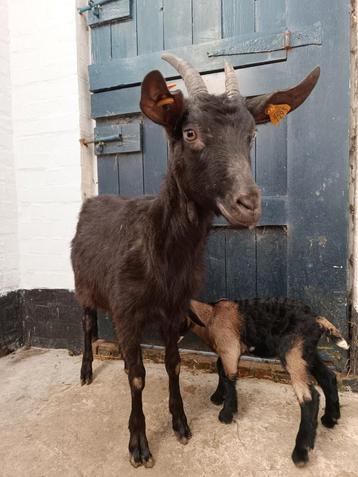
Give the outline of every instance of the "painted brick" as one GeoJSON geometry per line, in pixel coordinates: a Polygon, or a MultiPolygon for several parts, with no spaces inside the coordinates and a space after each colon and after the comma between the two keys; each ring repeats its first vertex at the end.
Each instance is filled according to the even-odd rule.
{"type": "Polygon", "coordinates": [[[1,163],[0,172],[0,295],[6,294],[10,291],[18,288],[20,279],[19,274],[17,215],[16,174],[14,159],[13,148],[12,113],[11,92],[10,37],[8,25],[8,13],[7,0],[0,0],[0,165],[1,163]]]}
{"type": "Polygon", "coordinates": [[[63,0],[60,4],[43,0],[33,0],[29,9],[27,0],[0,0],[0,147],[1,161],[0,186],[0,294],[14,288],[73,288],[73,278],[70,262],[70,242],[74,234],[82,197],[92,195],[95,190],[95,162],[92,147],[83,149],[79,140],[84,131],[90,136],[93,132],[93,124],[90,118],[87,67],[89,60],[88,31],[84,21],[77,13],[76,5],[86,1],[63,0]]]}

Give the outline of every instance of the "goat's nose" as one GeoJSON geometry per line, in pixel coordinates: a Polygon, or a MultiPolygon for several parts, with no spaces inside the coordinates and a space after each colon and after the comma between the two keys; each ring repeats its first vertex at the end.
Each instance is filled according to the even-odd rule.
{"type": "Polygon", "coordinates": [[[257,210],[260,206],[260,202],[261,198],[260,189],[256,187],[254,187],[249,190],[241,193],[236,197],[236,203],[249,211],[253,211],[257,210]]]}

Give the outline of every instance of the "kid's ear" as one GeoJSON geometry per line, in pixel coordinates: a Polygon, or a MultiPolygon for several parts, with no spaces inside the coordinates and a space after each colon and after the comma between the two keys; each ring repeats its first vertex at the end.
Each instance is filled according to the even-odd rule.
{"type": "Polygon", "coordinates": [[[249,97],[246,98],[246,106],[254,117],[256,124],[266,123],[270,121],[274,124],[278,124],[287,114],[295,109],[303,103],[309,95],[315,86],[320,75],[320,68],[316,67],[301,83],[290,89],[279,91],[273,93],[249,97]]]}
{"type": "Polygon", "coordinates": [[[182,91],[178,90],[170,92],[164,79],[160,72],[155,70],[147,74],[142,82],[141,93],[140,108],[145,115],[154,122],[166,127],[174,127],[183,114],[184,110],[184,103],[182,91]]]}
{"type": "Polygon", "coordinates": [[[188,312],[188,316],[193,323],[201,327],[205,327],[205,325],[200,319],[196,313],[191,309],[189,307],[188,312]]]}

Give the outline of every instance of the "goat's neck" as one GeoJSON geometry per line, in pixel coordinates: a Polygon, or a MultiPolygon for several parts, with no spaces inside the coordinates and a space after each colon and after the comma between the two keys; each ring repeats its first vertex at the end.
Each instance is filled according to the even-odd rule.
{"type": "Polygon", "coordinates": [[[155,207],[155,233],[164,253],[168,256],[174,252],[178,259],[182,255],[186,255],[197,252],[198,247],[203,244],[208,234],[213,216],[212,212],[204,210],[188,198],[175,171],[175,166],[170,164],[167,176],[156,202],[155,207]]]}

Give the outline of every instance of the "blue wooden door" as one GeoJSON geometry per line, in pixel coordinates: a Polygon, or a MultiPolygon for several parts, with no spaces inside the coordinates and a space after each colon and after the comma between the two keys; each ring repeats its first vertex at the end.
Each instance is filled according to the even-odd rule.
{"type": "MultiPolygon", "coordinates": [[[[321,77],[316,88],[308,100],[277,127],[270,124],[259,126],[256,142],[252,151],[252,165],[256,181],[263,191],[263,217],[255,231],[230,229],[223,219],[215,220],[206,251],[207,281],[202,296],[206,301],[226,297],[235,299],[256,296],[287,295],[304,300],[318,311],[328,315],[347,335],[347,287],[346,283],[348,210],[349,24],[349,1],[323,0],[204,0],[106,0],[99,6],[94,5],[88,16],[92,40],[92,64],[89,68],[92,97],[92,115],[96,122],[95,136],[98,161],[99,192],[126,195],[156,194],[166,170],[167,158],[167,143],[162,129],[141,116],[139,108],[140,82],[149,70],[158,69],[168,78],[177,78],[177,72],[159,58],[163,50],[170,50],[188,60],[205,75],[211,90],[223,91],[222,69],[226,58],[237,68],[242,93],[247,96],[289,87],[298,82],[318,64],[321,68],[321,77]]],[[[337,365],[342,367],[345,357],[331,352],[337,365]]],[[[105,333],[106,317],[101,326],[105,333]]]]}

